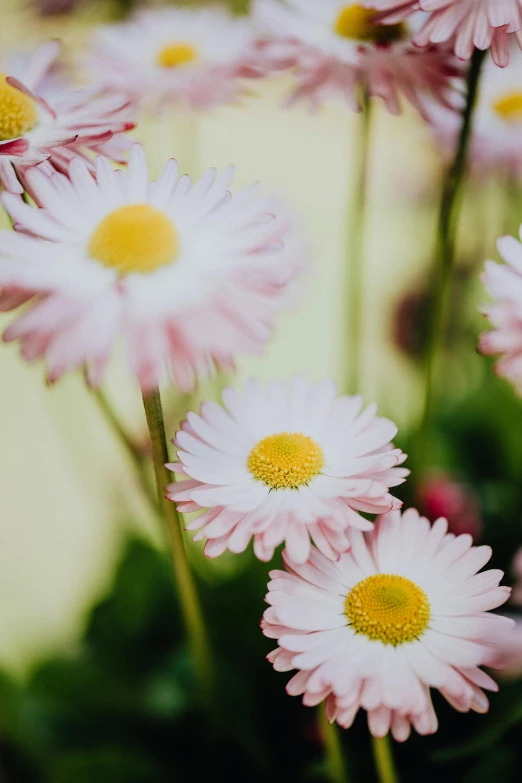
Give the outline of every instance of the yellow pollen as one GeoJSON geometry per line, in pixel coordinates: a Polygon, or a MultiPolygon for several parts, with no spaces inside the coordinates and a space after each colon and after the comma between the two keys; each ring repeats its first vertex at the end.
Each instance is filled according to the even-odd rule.
{"type": "Polygon", "coordinates": [[[38,122],[37,104],[34,100],[6,82],[7,74],[0,72],[0,141],[6,141],[20,137],[34,128],[38,122]]]}
{"type": "Polygon", "coordinates": [[[402,576],[386,574],[376,574],[357,583],[348,594],[345,603],[345,612],[354,630],[372,639],[395,646],[418,639],[427,628],[430,618],[430,605],[426,593],[412,581],[402,576]]]}
{"type": "Polygon", "coordinates": [[[392,25],[375,24],[374,20],[378,12],[374,10],[365,8],[359,4],[348,4],[341,9],[334,26],[335,32],[342,37],[363,41],[371,41],[377,43],[388,43],[403,38],[407,32],[404,24],[400,23],[392,25]]]}
{"type": "Polygon", "coordinates": [[[99,224],[91,237],[88,248],[89,255],[106,266],[116,268],[122,276],[132,272],[149,273],[176,260],[179,248],[178,234],[173,224],[164,213],[147,204],[134,204],[118,208],[105,217],[99,224]]]}
{"type": "Polygon", "coordinates": [[[169,44],[161,49],[157,55],[157,64],[161,67],[170,69],[179,67],[192,62],[197,58],[197,50],[193,45],[182,42],[178,42],[169,44]]]}
{"type": "Polygon", "coordinates": [[[306,484],[320,472],[324,464],[324,455],[320,446],[311,438],[299,433],[282,433],[269,436],[257,443],[250,453],[247,465],[252,475],[274,489],[290,488],[295,489],[306,484]]]}
{"type": "Polygon", "coordinates": [[[517,122],[522,120],[522,92],[515,92],[506,95],[494,102],[493,107],[497,114],[504,120],[508,122],[517,122]]]}

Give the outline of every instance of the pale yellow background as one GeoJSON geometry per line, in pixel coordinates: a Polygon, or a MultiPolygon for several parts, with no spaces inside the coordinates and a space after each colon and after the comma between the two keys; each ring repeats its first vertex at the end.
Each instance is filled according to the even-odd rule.
{"type": "MultiPolygon", "coordinates": [[[[155,530],[124,453],[105,425],[80,376],[68,377],[51,390],[45,387],[42,366],[29,367],[19,358],[16,346],[2,346],[0,352],[0,536],[0,662],[22,672],[41,652],[72,644],[81,629],[82,611],[108,582],[123,533],[131,526],[150,533],[155,530]]],[[[311,263],[304,281],[301,305],[279,320],[277,331],[263,358],[241,361],[238,383],[247,376],[287,378],[299,371],[316,380],[331,376],[341,381],[349,359],[344,350],[344,305],[348,283],[345,244],[357,121],[343,105],[332,105],[313,116],[304,108],[286,109],[281,104],[290,83],[286,78],[252,85],[255,93],[239,105],[216,110],[197,119],[178,116],[164,117],[160,124],[146,121],[135,134],[148,147],[155,175],[166,157],[177,156],[190,171],[236,163],[238,186],[256,180],[285,199],[299,214],[311,247],[311,263]]],[[[388,336],[390,316],[401,292],[415,285],[431,251],[434,217],[430,202],[440,169],[426,127],[410,113],[394,119],[379,111],[373,128],[371,195],[367,232],[364,382],[361,389],[367,401],[379,401],[382,410],[403,425],[416,415],[418,380],[410,364],[395,351],[388,336]]],[[[14,48],[28,49],[47,37],[63,34],[69,58],[81,51],[97,18],[88,7],[78,20],[37,24],[12,0],[1,0],[0,47],[3,59],[14,48]]],[[[106,390],[135,434],[142,434],[144,425],[138,390],[120,365],[113,367],[106,390]]],[[[3,327],[11,316],[0,319],[3,327]]]]}

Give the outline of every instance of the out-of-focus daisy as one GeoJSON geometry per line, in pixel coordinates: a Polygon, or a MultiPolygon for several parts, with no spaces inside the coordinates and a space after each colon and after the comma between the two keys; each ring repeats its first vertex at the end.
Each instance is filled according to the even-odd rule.
{"type": "MultiPolygon", "coordinates": [[[[473,172],[478,175],[495,172],[518,178],[522,176],[522,53],[514,49],[509,67],[502,69],[497,68],[492,59],[488,59],[483,70],[473,121],[470,162],[473,172]]],[[[443,150],[449,157],[453,155],[460,125],[459,115],[440,107],[434,107],[431,117],[435,135],[443,150]]]]}
{"type": "Polygon", "coordinates": [[[230,101],[235,98],[242,89],[240,77],[253,48],[254,38],[250,22],[245,18],[236,18],[220,8],[192,9],[165,8],[142,11],[124,23],[102,27],[98,32],[89,61],[90,69],[106,87],[123,91],[137,101],[157,109],[166,103],[181,102],[194,108],[205,108],[230,101]]]}
{"type": "Polygon", "coordinates": [[[50,72],[59,50],[59,44],[53,41],[41,46],[32,57],[19,57],[14,59],[7,72],[0,73],[0,182],[5,189],[22,194],[23,189],[16,175],[22,178],[29,167],[48,161],[55,169],[64,170],[71,159],[78,155],[85,156],[86,150],[92,150],[119,161],[123,160],[130,144],[123,132],[135,127],[129,122],[128,101],[120,95],[106,93],[96,89],[73,89],[59,79],[50,78],[50,72]]]}
{"type": "Polygon", "coordinates": [[[436,518],[443,517],[447,519],[450,532],[456,535],[467,534],[471,535],[475,541],[480,537],[482,527],[480,499],[472,487],[458,480],[449,474],[442,471],[437,471],[427,476],[419,485],[417,494],[419,510],[429,518],[436,518]]]}
{"type": "Polygon", "coordinates": [[[271,560],[275,548],[285,540],[289,556],[297,563],[304,563],[310,555],[310,538],[328,558],[335,559],[350,546],[346,533],[351,526],[368,531],[373,525],[358,512],[374,514],[400,507],[401,503],[389,493],[389,488],[403,483],[409,471],[398,467],[407,457],[389,443],[398,430],[390,420],[376,417],[376,405],[363,409],[361,397],[337,397],[334,382],[311,385],[300,376],[290,383],[273,383],[265,390],[255,381],[249,382],[243,395],[230,387],[224,391],[223,398],[227,411],[211,401],[203,405],[200,417],[192,412],[176,437],[180,464],[169,465],[173,470],[186,475],[190,479],[170,485],[168,494],[182,512],[209,509],[189,525],[189,529],[201,529],[194,540],[207,539],[205,553],[212,558],[227,550],[238,553],[244,550],[253,536],[255,554],[263,561],[271,560]]]}
{"type": "Polygon", "coordinates": [[[91,382],[98,383],[117,337],[126,341],[129,363],[145,392],[155,389],[166,368],[181,389],[190,390],[198,374],[206,375],[215,364],[232,369],[237,353],[259,352],[270,335],[276,315],[286,301],[290,284],[304,260],[300,231],[294,230],[294,217],[272,199],[249,187],[232,197],[229,190],[233,169],[218,175],[211,169],[193,186],[187,176],[179,178],[175,160],[169,161],[158,181],[150,185],[143,147],[136,145],[131,150],[128,173],[113,170],[105,157],[96,158],[96,182],[84,160],[72,160],[68,178],[57,173],[48,178],[36,168],[28,171],[29,186],[41,208],[32,208],[14,194],[4,194],[4,204],[19,232],[0,232],[0,305],[5,311],[32,300],[3,336],[6,341],[20,340],[25,359],[45,358],[51,380],[76,367],[87,365],[91,382]]]}
{"type": "Polygon", "coordinates": [[[414,11],[421,9],[429,14],[413,40],[419,46],[451,42],[458,57],[464,60],[469,60],[475,47],[481,50],[490,48],[496,65],[503,66],[509,64],[510,52],[510,40],[513,35],[522,44],[522,0],[364,0],[363,6],[385,12],[384,19],[392,24],[396,24],[414,11]]]}
{"type": "Polygon", "coordinates": [[[483,309],[494,330],[481,334],[479,348],[485,355],[502,357],[496,362],[496,372],[514,385],[518,393],[522,395],[522,244],[512,236],[503,236],[497,242],[499,253],[507,263],[499,264],[492,261],[487,262],[481,278],[487,290],[494,302],[483,309]]]}
{"type": "Polygon", "coordinates": [[[476,573],[491,559],[490,547],[473,547],[471,537],[447,534],[447,522],[441,518],[432,526],[412,508],[401,515],[398,511],[380,517],[372,532],[350,531],[352,549],[334,564],[314,549],[307,564],[298,567],[285,558],[286,571],[272,571],[263,623],[264,635],[278,640],[279,647],[268,656],[277,671],[299,670],[286,687],[290,695],[303,695],[304,705],[314,706],[325,700],[328,719],[349,728],[360,708],[367,710],[370,732],[379,738],[391,731],[396,741],[406,741],[413,726],[419,734],[430,734],[437,730],[437,719],[430,699],[430,687],[437,688],[457,711],[487,712],[489,702],[482,689],[497,690],[495,682],[478,667],[493,661],[513,626],[513,621],[487,612],[506,602],[511,589],[498,585],[504,573],[497,570],[476,573]]]}
{"type": "Polygon", "coordinates": [[[410,102],[424,117],[430,100],[449,107],[453,105],[453,91],[452,78],[461,75],[457,60],[442,47],[434,47],[421,51],[412,46],[406,23],[386,26],[375,23],[376,12],[357,4],[328,0],[318,3],[313,0],[254,0],[254,17],[261,39],[258,58],[258,69],[267,71],[290,67],[294,68],[298,85],[291,100],[306,98],[315,106],[334,95],[342,95],[356,111],[360,106],[362,92],[382,98],[390,112],[397,114],[400,110],[401,96],[410,102]]]}

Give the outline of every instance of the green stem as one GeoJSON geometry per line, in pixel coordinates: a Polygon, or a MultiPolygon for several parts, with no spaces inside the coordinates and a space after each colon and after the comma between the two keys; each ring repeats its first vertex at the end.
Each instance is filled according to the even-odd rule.
{"type": "Polygon", "coordinates": [[[137,477],[144,494],[150,502],[156,512],[158,508],[156,494],[153,489],[147,475],[146,457],[136,444],[128,434],[115,413],[107,398],[101,389],[96,389],[93,393],[100,410],[125,449],[131,460],[137,477]]]}
{"type": "Polygon", "coordinates": [[[165,487],[173,480],[165,464],[169,461],[160,394],[157,390],[149,394],[143,394],[143,402],[151,440],[152,456],[159,500],[167,526],[170,540],[173,571],[186,627],[202,694],[207,706],[214,712],[214,687],[210,649],[202,613],[192,573],[185,549],[182,533],[181,519],[174,503],[165,498],[165,487]]]}
{"type": "Polygon", "coordinates": [[[197,181],[200,175],[200,150],[201,124],[200,114],[194,109],[185,113],[182,118],[178,117],[177,122],[182,125],[178,132],[180,133],[181,139],[180,149],[178,153],[182,170],[182,174],[188,174],[193,184],[197,181]]]}
{"type": "Polygon", "coordinates": [[[324,704],[319,709],[319,727],[324,747],[329,776],[332,783],[348,783],[349,779],[339,734],[336,724],[330,724],[327,718],[324,704]]]}
{"type": "Polygon", "coordinates": [[[518,179],[512,172],[508,171],[505,177],[504,189],[506,198],[503,230],[505,234],[513,234],[517,237],[521,222],[519,205],[520,199],[520,188],[518,179]]]}
{"type": "Polygon", "coordinates": [[[359,393],[360,389],[362,345],[362,322],[364,291],[364,245],[368,179],[368,167],[370,143],[371,105],[367,91],[361,89],[361,112],[358,118],[359,125],[357,129],[358,138],[356,154],[350,159],[355,161],[355,188],[350,207],[350,218],[348,222],[347,265],[348,284],[347,311],[347,330],[349,370],[346,386],[349,393],[354,394],[359,393]]]}
{"type": "Polygon", "coordinates": [[[462,122],[455,157],[444,183],[439,212],[436,247],[436,261],[432,307],[430,315],[426,367],[424,409],[419,432],[419,441],[417,449],[418,471],[420,476],[426,469],[427,450],[432,432],[439,354],[442,348],[449,292],[455,260],[456,236],[461,207],[462,188],[466,173],[473,118],[482,66],[486,53],[475,48],[468,73],[466,103],[462,113],[462,122]]]}
{"type": "Polygon", "coordinates": [[[399,779],[395,768],[391,743],[389,735],[382,738],[378,738],[372,737],[373,752],[379,783],[399,783],[399,779]]]}

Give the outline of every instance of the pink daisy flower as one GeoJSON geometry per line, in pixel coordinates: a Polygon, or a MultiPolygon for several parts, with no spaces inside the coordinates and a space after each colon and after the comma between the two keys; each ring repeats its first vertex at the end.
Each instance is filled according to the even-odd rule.
{"type": "Polygon", "coordinates": [[[84,157],[87,150],[98,152],[118,161],[123,161],[131,143],[123,133],[135,126],[129,122],[127,99],[95,89],[73,89],[59,79],[50,77],[60,46],[55,41],[42,45],[32,57],[19,57],[14,60],[7,73],[0,73],[0,182],[4,188],[16,193],[23,193],[23,188],[16,175],[25,182],[25,173],[28,168],[48,161],[46,172],[52,171],[50,166],[63,171],[72,158],[79,155],[84,157]]]}
{"type": "Polygon", "coordinates": [[[511,590],[498,584],[504,573],[494,570],[477,573],[492,557],[489,546],[473,547],[470,535],[448,535],[446,520],[440,519],[432,525],[411,508],[402,515],[395,511],[379,518],[372,532],[349,531],[353,548],[334,564],[313,548],[309,562],[298,567],[285,556],[286,571],[272,570],[262,628],[265,635],[278,641],[278,648],[267,657],[277,671],[299,670],[286,687],[290,695],[303,695],[303,704],[313,707],[326,699],[327,717],[345,728],[351,726],[360,707],[368,712],[369,729],[375,737],[384,737],[390,730],[397,741],[406,741],[413,726],[420,735],[436,732],[437,722],[429,691],[436,687],[457,711],[487,712],[488,700],[482,689],[497,690],[497,684],[478,667],[493,660],[514,624],[510,619],[487,613],[507,601],[511,590]]]}
{"type": "Polygon", "coordinates": [[[124,23],[102,27],[98,32],[89,61],[90,70],[97,74],[100,83],[106,87],[122,91],[136,101],[156,109],[167,103],[178,102],[199,109],[231,101],[242,91],[241,75],[254,46],[254,37],[250,22],[245,18],[233,17],[224,10],[217,8],[195,9],[164,8],[140,12],[124,23]]]}
{"type": "Polygon", "coordinates": [[[212,168],[193,186],[187,176],[179,178],[175,160],[169,161],[157,182],[149,183],[146,159],[141,145],[132,146],[128,172],[114,171],[105,157],[96,158],[96,181],[83,159],[72,160],[68,178],[56,172],[49,178],[37,169],[28,170],[27,177],[40,208],[31,207],[15,194],[4,194],[3,202],[18,232],[0,231],[0,306],[7,311],[31,301],[3,335],[6,341],[19,340],[25,359],[45,358],[51,382],[73,368],[87,366],[90,382],[97,385],[118,337],[127,345],[129,365],[146,393],[156,388],[166,369],[182,390],[191,390],[198,374],[207,375],[215,364],[231,369],[238,353],[259,353],[270,335],[276,315],[288,300],[289,285],[302,265],[304,254],[300,232],[295,229],[293,216],[275,201],[249,187],[232,197],[229,191],[233,168],[218,176],[212,168]]]}
{"type": "Polygon", "coordinates": [[[350,546],[347,530],[352,527],[368,530],[374,526],[360,512],[374,514],[400,507],[401,503],[389,493],[389,488],[402,484],[410,471],[399,467],[407,456],[390,444],[398,429],[390,420],[376,417],[376,405],[363,410],[361,397],[336,397],[336,384],[328,381],[314,386],[299,377],[290,383],[272,383],[265,391],[255,380],[248,383],[244,394],[228,387],[222,395],[227,411],[211,401],[203,404],[200,417],[192,412],[175,438],[180,463],[168,467],[190,478],[168,486],[167,496],[178,504],[181,513],[207,509],[187,529],[200,529],[194,540],[206,539],[205,554],[215,558],[227,549],[235,553],[244,551],[252,537],[256,556],[263,561],[271,560],[275,548],[285,541],[289,557],[298,564],[306,561],[310,555],[310,538],[328,558],[335,559],[350,546]]]}
{"type": "Polygon", "coordinates": [[[426,119],[428,105],[434,101],[448,107],[453,106],[454,94],[453,78],[462,75],[458,62],[445,48],[435,47],[420,51],[411,44],[405,23],[387,26],[375,23],[376,12],[365,8],[360,4],[348,4],[335,0],[324,0],[320,3],[309,0],[255,0],[253,13],[260,35],[257,58],[257,68],[260,73],[293,67],[298,84],[290,100],[307,99],[316,107],[332,96],[342,96],[354,111],[360,108],[362,86],[369,95],[381,98],[391,113],[399,114],[402,98],[407,99],[426,119]]]}
{"type": "Polygon", "coordinates": [[[509,63],[510,55],[510,40],[512,36],[522,45],[522,0],[365,0],[364,6],[384,12],[383,19],[390,23],[396,23],[415,11],[419,9],[429,14],[414,38],[414,43],[419,46],[450,42],[454,48],[455,54],[462,60],[469,60],[475,47],[481,50],[490,48],[496,64],[503,67],[509,63]]]}
{"type": "Polygon", "coordinates": [[[522,243],[510,236],[500,237],[497,243],[498,250],[507,264],[498,264],[492,261],[488,261],[481,279],[494,302],[483,309],[494,329],[481,335],[479,346],[482,353],[489,356],[501,356],[496,365],[496,372],[514,385],[518,393],[522,395],[522,243]]]}
{"type": "MultiPolygon", "coordinates": [[[[515,49],[509,67],[500,70],[489,57],[482,71],[480,88],[474,113],[470,160],[473,173],[478,176],[498,173],[503,174],[508,173],[512,177],[522,177],[522,53],[515,49]]],[[[441,107],[434,107],[431,117],[432,126],[437,140],[448,159],[453,156],[460,127],[460,116],[441,107]]]]}

